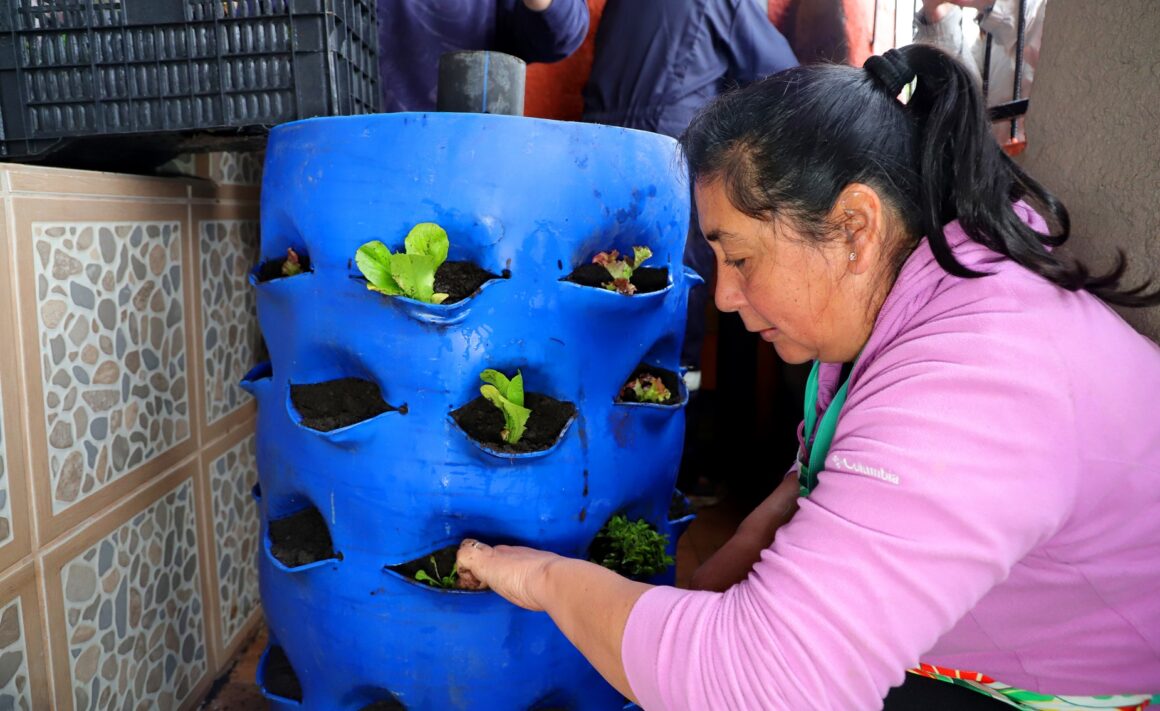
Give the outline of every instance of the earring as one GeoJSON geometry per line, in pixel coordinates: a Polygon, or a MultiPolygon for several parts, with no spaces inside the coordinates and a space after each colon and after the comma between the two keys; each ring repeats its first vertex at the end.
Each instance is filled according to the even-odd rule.
{"type": "Polygon", "coordinates": [[[849,255],[849,261],[855,261],[856,259],[856,253],[852,251],[849,255]]]}

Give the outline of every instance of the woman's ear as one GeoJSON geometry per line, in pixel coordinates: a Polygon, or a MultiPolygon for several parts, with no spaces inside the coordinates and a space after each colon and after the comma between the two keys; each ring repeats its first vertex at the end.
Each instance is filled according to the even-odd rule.
{"type": "Polygon", "coordinates": [[[885,252],[884,205],[877,191],[868,185],[852,182],[841,191],[829,216],[831,224],[837,225],[840,230],[840,244],[846,257],[848,272],[855,274],[866,273],[881,260],[885,252]]]}

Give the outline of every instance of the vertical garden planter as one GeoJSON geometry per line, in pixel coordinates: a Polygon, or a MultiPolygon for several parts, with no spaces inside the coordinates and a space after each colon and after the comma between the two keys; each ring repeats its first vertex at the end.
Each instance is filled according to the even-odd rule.
{"type": "Polygon", "coordinates": [[[308,120],[277,127],[270,135],[263,188],[261,257],[272,262],[294,250],[310,267],[296,275],[264,280],[260,264],[254,272],[260,322],[272,362],[255,367],[243,383],[258,398],[258,456],[263,545],[259,557],[261,593],[272,642],[259,669],[259,683],[277,708],[340,709],[619,709],[624,703],[543,615],[520,610],[492,594],[436,589],[410,578],[419,562],[466,537],[529,545],[583,558],[601,525],[617,513],[646,520],[660,532],[678,534],[690,519],[669,514],[683,440],[685,391],[679,380],[668,405],[630,402],[620,397],[626,381],[642,367],[677,372],[690,277],[682,265],[689,194],[670,138],[625,129],[480,114],[397,114],[308,120]],[[357,248],[372,239],[398,249],[409,229],[419,222],[437,222],[450,234],[450,260],[470,261],[496,276],[469,298],[449,305],[430,305],[369,291],[353,263],[357,248]],[[469,438],[453,414],[479,396],[480,371],[522,372],[527,390],[574,407],[556,442],[541,451],[514,453],[469,438]],[[663,289],[629,296],[574,283],[566,278],[603,249],[630,253],[635,244],[651,248],[650,266],[668,270],[663,289]],[[375,402],[359,421],[328,419],[298,397],[335,381],[375,402]]]}

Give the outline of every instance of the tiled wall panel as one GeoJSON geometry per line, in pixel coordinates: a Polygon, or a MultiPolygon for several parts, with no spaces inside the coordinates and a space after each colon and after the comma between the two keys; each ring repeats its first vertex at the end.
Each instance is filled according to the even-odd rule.
{"type": "Polygon", "coordinates": [[[24,628],[22,600],[18,597],[5,603],[0,601],[0,711],[10,711],[15,708],[24,711],[34,710],[27,645],[28,635],[24,628]]]}
{"type": "Polygon", "coordinates": [[[4,577],[0,578],[0,711],[39,711],[53,708],[48,689],[47,665],[45,661],[34,567],[28,563],[12,571],[6,571],[4,577]]]}
{"type": "Polygon", "coordinates": [[[218,152],[209,154],[210,162],[210,176],[217,184],[228,185],[256,186],[261,184],[262,165],[264,158],[264,154],[260,152],[218,152]]]}
{"type": "Polygon", "coordinates": [[[186,361],[182,265],[182,225],[178,222],[37,222],[32,224],[39,339],[53,513],[64,509],[189,437],[191,424],[186,361]]]}
{"type": "Polygon", "coordinates": [[[13,540],[12,521],[12,511],[9,492],[6,451],[4,433],[3,390],[3,382],[0,380],[0,547],[13,540]]]}
{"type": "Polygon", "coordinates": [[[209,477],[213,518],[213,529],[219,609],[221,614],[221,638],[224,648],[232,648],[245,624],[259,606],[259,596],[256,561],[259,539],[259,509],[250,492],[257,479],[254,436],[250,433],[239,442],[209,461],[209,477]]]}
{"type": "Polygon", "coordinates": [[[258,258],[258,220],[224,219],[197,220],[200,275],[201,338],[204,356],[206,419],[211,425],[250,402],[251,397],[237,384],[256,362],[261,340],[256,317],[256,301],[254,291],[248,280],[249,271],[258,258]]]}
{"type": "Polygon", "coordinates": [[[75,709],[175,709],[188,698],[207,671],[205,613],[198,559],[199,554],[193,481],[186,476],[137,513],[76,553],[64,553],[49,569],[50,585],[55,584],[62,606],[51,614],[62,614],[67,650],[69,695],[75,709]]]}
{"type": "Polygon", "coordinates": [[[248,272],[257,257],[260,156],[212,155],[185,160],[201,178],[161,179],[0,164],[0,260],[12,267],[0,271],[0,333],[10,338],[0,349],[0,709],[190,710],[247,635],[260,614],[255,562],[258,537],[257,508],[249,495],[255,474],[252,400],[236,384],[259,358],[260,342],[248,272]]]}
{"type": "MultiPolygon", "coordinates": [[[[12,293],[13,270],[0,268],[0,333],[8,341],[0,345],[0,574],[27,554],[31,546],[28,524],[29,501],[27,497],[27,468],[24,455],[24,414],[21,407],[22,376],[18,364],[19,349],[16,342],[15,308],[12,299],[6,297],[12,293]]],[[[0,257],[10,264],[12,244],[9,239],[8,212],[4,203],[0,200],[0,257]]]]}

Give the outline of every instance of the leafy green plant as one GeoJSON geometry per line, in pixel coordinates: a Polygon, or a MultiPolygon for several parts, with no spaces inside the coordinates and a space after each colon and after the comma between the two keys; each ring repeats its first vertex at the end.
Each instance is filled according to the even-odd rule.
{"type": "Polygon", "coordinates": [[[281,272],[284,277],[296,276],[302,272],[302,267],[300,257],[293,248],[287,248],[287,256],[281,267],[281,272]]]}
{"type": "Polygon", "coordinates": [[[524,433],[531,410],[524,406],[524,391],[522,374],[519,370],[511,380],[502,373],[493,369],[486,369],[480,373],[480,379],[486,383],[479,388],[482,396],[498,408],[503,414],[505,425],[500,434],[503,440],[509,444],[516,444],[524,433]]]}
{"type": "Polygon", "coordinates": [[[627,256],[622,257],[617,250],[599,253],[593,257],[593,263],[603,265],[612,277],[612,281],[602,284],[604,289],[616,291],[625,295],[633,295],[636,291],[636,287],[631,282],[632,273],[653,255],[649,247],[634,246],[632,258],[627,256]]]}
{"type": "Polygon", "coordinates": [[[616,515],[609,520],[596,536],[592,548],[592,561],[630,577],[646,577],[662,572],[674,563],[673,558],[665,553],[669,536],[657,532],[646,520],[629,521],[625,515],[616,515]]]}
{"type": "Polygon", "coordinates": [[[671,399],[672,393],[664,384],[660,377],[646,373],[642,373],[625,384],[622,390],[622,397],[629,392],[633,393],[637,402],[652,403],[664,403],[671,399]]]}
{"type": "Polygon", "coordinates": [[[430,586],[445,589],[451,589],[457,587],[458,579],[458,563],[454,564],[449,574],[445,575],[440,575],[436,561],[434,556],[430,556],[429,561],[435,574],[434,576],[429,575],[426,571],[421,569],[415,573],[414,578],[416,581],[423,582],[430,586]]]}
{"type": "Polygon", "coordinates": [[[367,242],[358,249],[355,256],[356,264],[368,281],[368,289],[394,296],[403,296],[427,303],[441,304],[449,295],[434,292],[434,280],[436,272],[447,258],[449,242],[446,230],[434,223],[419,223],[411,229],[404,241],[405,252],[393,253],[380,241],[367,242]]]}

